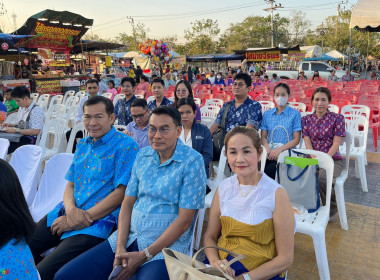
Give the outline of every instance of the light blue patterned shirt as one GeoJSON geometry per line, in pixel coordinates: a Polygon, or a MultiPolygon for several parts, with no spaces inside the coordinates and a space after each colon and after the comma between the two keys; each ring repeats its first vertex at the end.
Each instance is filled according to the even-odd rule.
{"type": "MultiPolygon", "coordinates": [[[[206,190],[206,177],[203,158],[198,152],[191,148],[184,145],[179,139],[176,148],[172,158],[160,165],[159,154],[151,146],[141,149],[137,156],[132,171],[132,175],[127,187],[125,194],[127,196],[137,196],[137,199],[133,207],[130,230],[126,247],[130,246],[136,239],[140,251],[154,243],[163,233],[178,217],[179,208],[190,209],[200,209],[204,207],[204,201],[206,190]]],[[[188,252],[192,237],[192,225],[186,232],[179,237],[169,248],[187,254],[188,252]]],[[[117,231],[109,237],[109,243],[115,252],[117,239],[117,231]]],[[[154,256],[153,260],[162,259],[164,254],[160,253],[154,256]]]]}
{"type": "Polygon", "coordinates": [[[301,116],[300,112],[293,108],[288,106],[279,114],[277,114],[277,108],[275,108],[265,111],[263,117],[261,125],[261,130],[268,131],[268,142],[271,142],[272,138],[272,131],[278,126],[283,126],[284,128],[280,127],[275,130],[273,134],[273,143],[280,143],[284,144],[288,143],[288,138],[286,132],[287,131],[289,137],[289,141],[293,141],[293,133],[302,130],[301,121],[301,116]]]}
{"type": "MultiPolygon", "coordinates": [[[[120,185],[127,185],[129,181],[133,164],[139,149],[136,142],[131,138],[112,127],[110,131],[100,139],[94,142],[92,137],[88,137],[80,140],[71,166],[66,176],[66,180],[74,183],[74,197],[77,207],[84,210],[88,210],[104,199],[120,185]]],[[[105,217],[93,222],[89,227],[79,230],[68,231],[63,234],[61,239],[80,234],[84,234],[106,239],[109,235],[117,222],[120,208],[119,207],[105,217]]],[[[56,218],[65,214],[64,204],[61,202],[48,214],[47,221],[47,226],[50,227],[56,218]]]]}

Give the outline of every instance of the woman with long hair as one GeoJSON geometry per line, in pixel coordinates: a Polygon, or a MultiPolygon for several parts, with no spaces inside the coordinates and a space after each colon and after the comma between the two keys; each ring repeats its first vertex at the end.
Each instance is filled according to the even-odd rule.
{"type": "MultiPolygon", "coordinates": [[[[182,98],[190,98],[194,100],[193,92],[192,91],[191,84],[185,80],[181,80],[179,81],[178,81],[175,88],[174,95],[175,100],[173,104],[173,107],[177,107],[178,103],[178,100],[182,98]]],[[[201,122],[201,114],[200,110],[198,106],[196,106],[196,114],[195,118],[196,122],[201,122]]]]}

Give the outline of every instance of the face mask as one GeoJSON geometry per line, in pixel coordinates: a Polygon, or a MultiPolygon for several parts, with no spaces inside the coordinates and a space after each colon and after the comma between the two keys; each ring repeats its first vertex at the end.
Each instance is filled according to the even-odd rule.
{"type": "Polygon", "coordinates": [[[219,76],[218,74],[217,79],[219,79],[220,81],[221,77],[220,74],[219,76]]]}
{"type": "Polygon", "coordinates": [[[286,106],[288,99],[288,97],[284,97],[280,96],[281,97],[276,97],[275,100],[276,104],[280,106],[286,106]]]}

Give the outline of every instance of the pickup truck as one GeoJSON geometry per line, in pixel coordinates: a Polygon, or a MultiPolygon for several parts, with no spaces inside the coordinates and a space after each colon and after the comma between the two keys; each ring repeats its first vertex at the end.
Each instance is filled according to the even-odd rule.
{"type": "MultiPolygon", "coordinates": [[[[285,70],[289,67],[278,67],[274,66],[274,69],[268,70],[267,69],[266,74],[270,79],[275,72],[279,78],[284,79],[297,79],[301,70],[303,70],[308,80],[313,76],[314,71],[318,71],[320,76],[323,80],[327,80],[327,79],[331,72],[334,68],[327,64],[323,62],[307,61],[301,61],[298,66],[298,70],[285,70]]],[[[345,71],[340,70],[336,70],[336,75],[340,81],[344,74],[345,76],[345,71]]],[[[351,71],[351,75],[353,75],[355,80],[358,80],[360,76],[358,73],[352,72],[351,71]]]]}

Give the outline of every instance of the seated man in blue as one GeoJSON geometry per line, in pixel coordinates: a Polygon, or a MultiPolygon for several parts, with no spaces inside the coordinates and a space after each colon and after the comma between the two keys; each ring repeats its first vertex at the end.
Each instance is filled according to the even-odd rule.
{"type": "Polygon", "coordinates": [[[160,251],[166,247],[187,254],[189,250],[192,237],[193,219],[197,209],[203,208],[204,203],[206,180],[205,169],[202,156],[192,148],[184,145],[179,138],[181,131],[181,117],[177,109],[167,106],[161,106],[152,112],[149,122],[149,140],[151,145],[140,150],[132,170],[132,175],[126,190],[119,217],[118,230],[106,241],[91,249],[67,264],[56,274],[56,280],[65,279],[107,279],[114,267],[118,266],[122,269],[117,279],[132,279],[143,280],[152,279],[169,280],[163,255],[160,251]]]}
{"type": "Polygon", "coordinates": [[[117,131],[112,127],[115,117],[113,104],[109,99],[101,96],[97,96],[85,101],[83,123],[90,136],[81,140],[77,147],[73,162],[66,176],[68,183],[64,193],[63,202],[59,203],[51,212],[39,221],[33,237],[29,244],[42,279],[53,279],[56,272],[66,263],[87,250],[107,239],[116,225],[124,192],[129,180],[133,164],[138,151],[137,143],[130,137],[117,131]],[[48,256],[42,259],[40,255],[47,250],[56,247],[48,256]]]}
{"type": "Polygon", "coordinates": [[[225,133],[229,132],[232,129],[237,126],[245,126],[253,128],[257,130],[260,129],[261,122],[262,118],[262,114],[261,107],[260,103],[255,101],[248,98],[248,94],[251,88],[251,78],[248,74],[244,73],[239,73],[235,75],[233,84],[232,89],[235,99],[229,102],[225,103],[218,114],[214,124],[210,128],[211,135],[220,129],[222,118],[227,106],[229,106],[226,121],[225,133]]]}
{"type": "Polygon", "coordinates": [[[163,105],[168,106],[174,103],[164,96],[164,94],[166,90],[164,81],[160,78],[155,78],[152,82],[152,92],[155,97],[155,100],[149,102],[148,107],[151,112],[152,110],[156,108],[163,105]]]}

